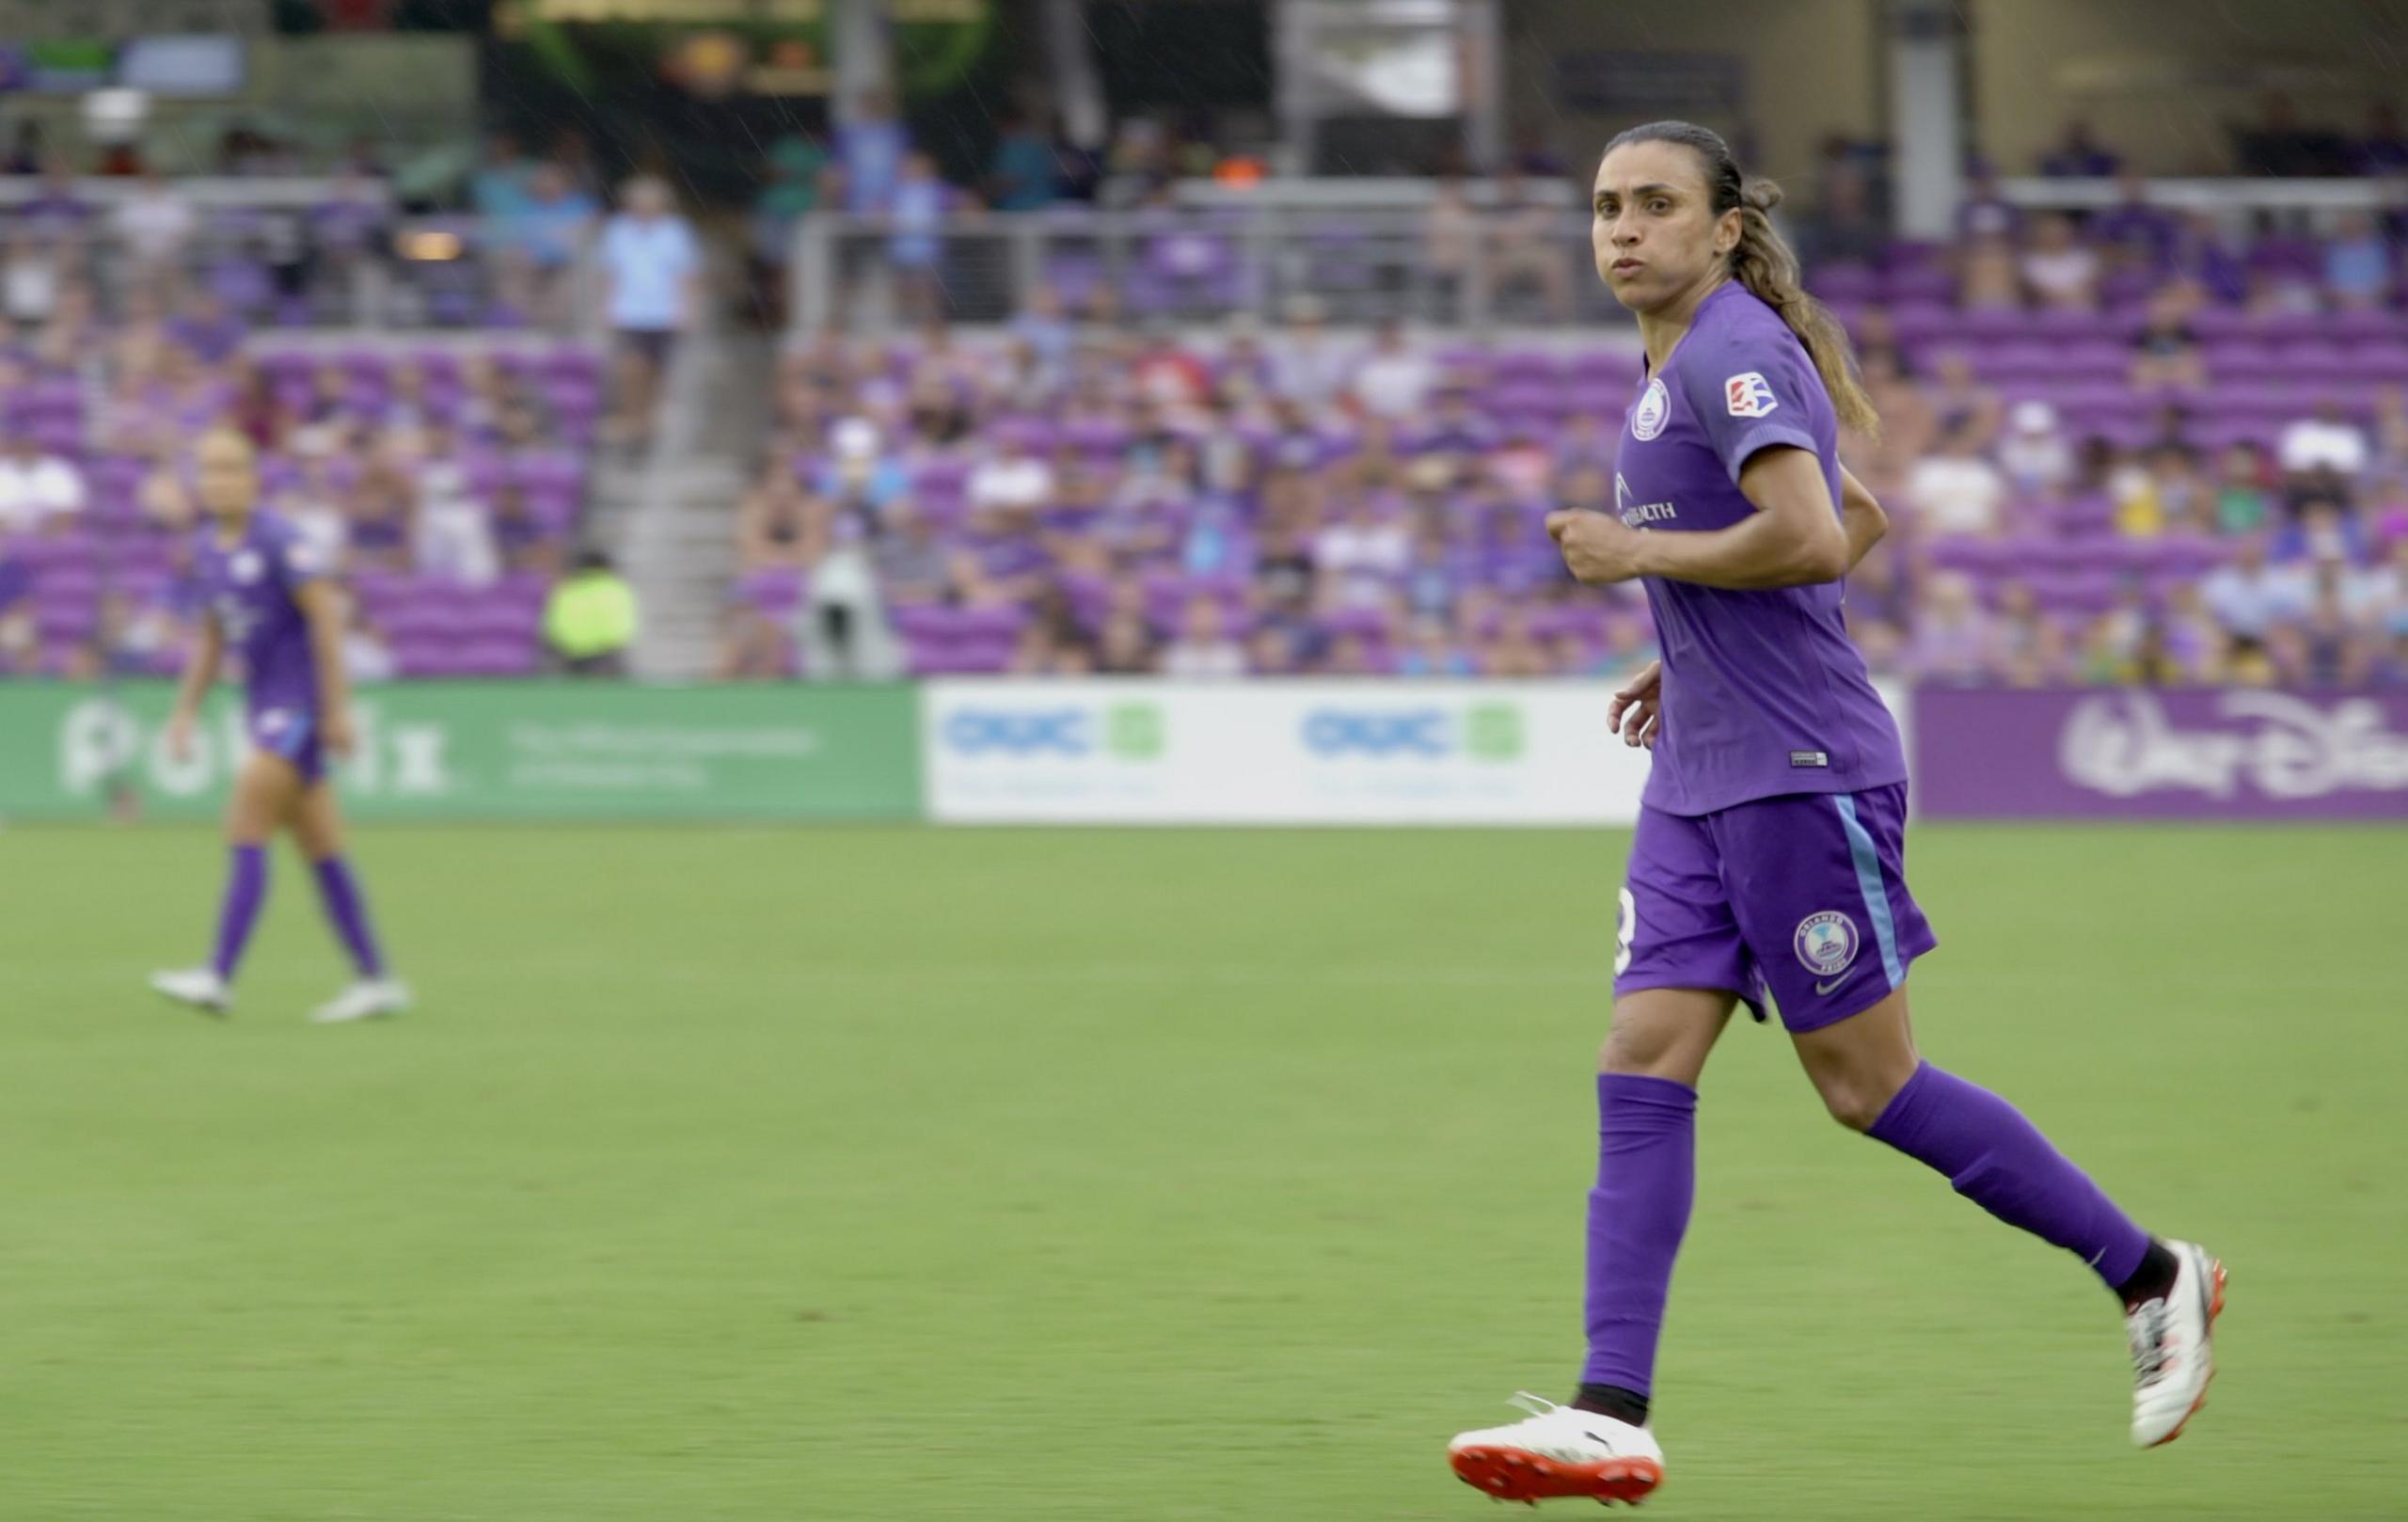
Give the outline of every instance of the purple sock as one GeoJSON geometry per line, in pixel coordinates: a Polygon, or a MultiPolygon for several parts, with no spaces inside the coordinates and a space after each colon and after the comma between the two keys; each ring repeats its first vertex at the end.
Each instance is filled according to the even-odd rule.
{"type": "Polygon", "coordinates": [[[231,848],[230,871],[221,905],[216,940],[211,965],[221,978],[231,979],[250,936],[267,891],[267,863],[264,847],[256,845],[238,845],[231,848]]]}
{"type": "Polygon", "coordinates": [[[1995,1094],[1925,1063],[1920,1066],[1867,1134],[1947,1176],[1956,1191],[2004,1221],[2083,1258],[2112,1290],[2134,1276],[2150,1245],[2150,1236],[2120,1211],[2092,1181],[2061,1154],[2015,1107],[1995,1094]]]}
{"type": "Polygon", "coordinates": [[[1579,1383],[1614,1386],[1648,1396],[1673,1265],[1690,1213],[1694,1192],[1694,1127],[1697,1092],[1674,1080],[1609,1072],[1599,1076],[1600,1170],[1589,1201],[1586,1311],[1588,1353],[1579,1383]]]}
{"type": "Polygon", "coordinates": [[[361,977],[372,979],[382,976],[383,962],[360,891],[343,858],[336,855],[316,863],[315,870],[325,909],[347,949],[361,977]]]}

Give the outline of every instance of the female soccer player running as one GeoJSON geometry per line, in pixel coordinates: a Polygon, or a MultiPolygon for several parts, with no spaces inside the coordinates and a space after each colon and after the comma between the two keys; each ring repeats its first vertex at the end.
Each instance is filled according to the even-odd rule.
{"type": "Polygon", "coordinates": [[[1834,1118],[1935,1169],[1992,1215],[2080,1256],[2123,1305],[2136,1376],[2131,1438],[2146,1446],[2173,1439],[2203,1399],[2226,1273],[2201,1247],[2151,1238],[2004,1099],[1921,1060],[1909,1028],[1907,966],[1937,943],[1902,878],[1907,774],[1898,735],[1843,626],[1841,579],[1885,529],[1877,504],[1837,464],[1837,426],[1871,430],[1878,420],[1849,373],[1844,333],[1798,286],[1796,261],[1766,219],[1778,191],[1746,183],[1719,136],[1685,122],[1625,131],[1609,144],[1594,181],[1592,243],[1600,277],[1639,319],[1647,365],[1618,453],[1618,514],[1557,513],[1548,524],[1570,570],[1586,584],[1642,580],[1662,644],[1663,661],[1618,694],[1609,720],[1655,756],[1621,899],[1614,1004],[1598,1082],[1601,1163],[1588,1214],[1587,1359],[1570,1407],[1525,1397],[1528,1420],[1454,1438],[1450,1461],[1463,1480],[1500,1498],[1640,1499],[1663,1481],[1665,1457],[1647,1423],[1656,1346],[1672,1268],[1692,1204],[1695,1086],[1737,1002],[1762,1019],[1770,994],[1808,1075],[1834,1118]]]}
{"type": "Polygon", "coordinates": [[[198,709],[230,642],[241,653],[247,689],[247,727],[254,748],[237,773],[226,820],[231,858],[212,960],[201,968],[154,975],[151,986],[169,997],[215,1014],[231,1006],[230,981],[264,899],[267,875],[266,846],[279,828],[289,828],[314,866],[323,902],[357,971],[356,981],[312,1015],[320,1022],[347,1022],[401,1012],[410,1003],[407,989],[386,971],[358,887],[342,854],[341,822],[325,766],[325,751],[347,753],[354,737],[341,643],[344,624],[340,593],[312,562],[312,553],[287,523],[261,510],[254,446],[237,432],[217,429],[201,437],[197,450],[197,492],[207,521],[195,545],[195,571],[205,599],[201,631],[181,684],[167,736],[170,752],[181,759],[190,753],[198,709]]]}

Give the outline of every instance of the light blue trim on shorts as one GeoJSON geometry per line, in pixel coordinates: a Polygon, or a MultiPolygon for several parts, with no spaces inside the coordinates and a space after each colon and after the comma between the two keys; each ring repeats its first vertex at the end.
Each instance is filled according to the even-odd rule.
{"type": "Polygon", "coordinates": [[[1894,990],[1904,979],[1904,969],[1898,956],[1893,918],[1880,875],[1876,846],[1860,819],[1852,795],[1833,793],[1832,798],[1841,815],[1861,892],[1889,984],[1894,990]]]}

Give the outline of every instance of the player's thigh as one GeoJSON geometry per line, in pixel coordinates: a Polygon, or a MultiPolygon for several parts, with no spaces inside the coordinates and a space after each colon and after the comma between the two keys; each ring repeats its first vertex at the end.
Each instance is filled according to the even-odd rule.
{"type": "Polygon", "coordinates": [[[344,845],[343,825],[333,784],[322,778],[308,785],[299,796],[293,817],[293,833],[307,859],[318,863],[341,854],[344,845]]]}
{"type": "Polygon", "coordinates": [[[1747,1002],[1761,1018],[1766,1004],[1762,979],[1726,892],[1718,848],[1706,820],[1649,808],[1641,812],[1618,904],[1614,991],[1618,1009],[1635,995],[1660,990],[1722,992],[1747,1002]]]}
{"type": "Polygon", "coordinates": [[[1659,987],[1639,990],[1615,998],[1609,1031],[1600,1055],[1600,1071],[1671,1079],[1696,1088],[1707,1059],[1737,1002],[1737,995],[1730,990],[1659,987]]]}
{"type": "Polygon", "coordinates": [[[236,772],[225,818],[226,837],[234,845],[261,845],[269,841],[279,829],[292,820],[306,785],[300,770],[292,759],[270,751],[255,750],[247,754],[236,772]]]}
{"type": "Polygon", "coordinates": [[[1937,943],[1903,879],[1904,788],[1898,787],[1856,794],[1799,794],[1755,800],[1709,816],[1732,912],[1793,1036],[1844,1022],[1872,1007],[1903,985],[1911,961],[1937,943]]]}

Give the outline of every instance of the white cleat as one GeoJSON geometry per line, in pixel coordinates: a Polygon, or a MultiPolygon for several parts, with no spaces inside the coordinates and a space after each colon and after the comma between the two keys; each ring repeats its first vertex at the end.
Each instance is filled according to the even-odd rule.
{"type": "Polygon", "coordinates": [[[411,996],[405,985],[393,978],[357,980],[336,997],[311,1013],[311,1022],[323,1023],[349,1023],[400,1014],[410,1007],[411,996]]]}
{"type": "Polygon", "coordinates": [[[150,981],[152,990],[175,1001],[210,1014],[222,1016],[228,1012],[232,1003],[231,989],[213,968],[204,966],[186,970],[164,971],[153,974],[150,981]]]}
{"type": "Polygon", "coordinates": [[[1638,1503],[1660,1484],[1664,1475],[1663,1451],[1650,1430],[1591,1412],[1558,1405],[1524,1392],[1512,1403],[1531,1414],[1526,1419],[1507,1426],[1463,1433],[1449,1447],[1450,1463],[1460,1479],[1497,1499],[1535,1504],[1539,1499],[1563,1498],[1638,1503]]]}
{"type": "Polygon", "coordinates": [[[2133,1443],[2146,1449],[2176,1440],[2203,1403],[2214,1371],[2211,1340],[2212,1324],[2224,1307],[2226,1275],[2221,1262],[2196,1245],[2168,1241],[2164,1245],[2178,1259],[2177,1277],[2165,1297],[2142,1303],[2127,1311],[2127,1329],[2136,1378],[2131,1434],[2133,1443]]]}

